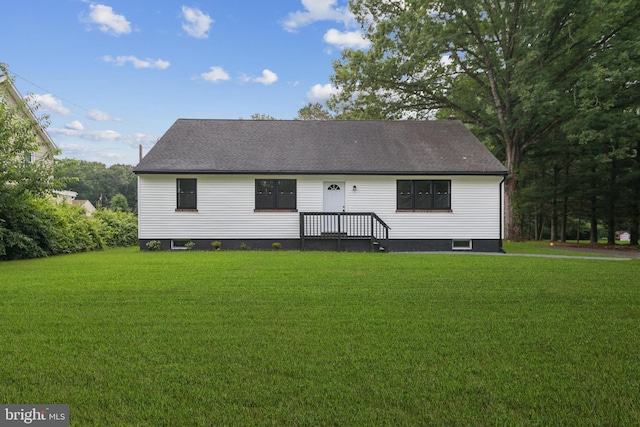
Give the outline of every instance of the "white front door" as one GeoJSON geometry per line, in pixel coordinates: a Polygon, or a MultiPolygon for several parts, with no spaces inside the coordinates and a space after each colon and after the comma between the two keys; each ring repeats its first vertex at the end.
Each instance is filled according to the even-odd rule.
{"type": "MultiPolygon", "coordinates": [[[[323,199],[323,211],[333,213],[345,211],[345,182],[324,182],[323,199]]],[[[326,216],[323,221],[322,228],[322,232],[327,233],[337,233],[342,229],[339,227],[338,216],[326,216]]],[[[340,225],[344,226],[344,218],[341,219],[340,225]]]]}
{"type": "Polygon", "coordinates": [[[345,182],[324,182],[323,203],[323,212],[345,212],[345,182]]]}

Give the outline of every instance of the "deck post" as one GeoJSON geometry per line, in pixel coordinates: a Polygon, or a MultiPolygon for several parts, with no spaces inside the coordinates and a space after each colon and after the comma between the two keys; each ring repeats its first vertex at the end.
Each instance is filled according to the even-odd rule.
{"type": "Polygon", "coordinates": [[[300,227],[300,250],[303,251],[304,249],[305,235],[304,212],[300,212],[299,229],[300,227]]]}
{"type": "Polygon", "coordinates": [[[338,213],[337,216],[338,221],[337,222],[337,231],[338,229],[337,236],[337,245],[338,245],[337,249],[339,252],[342,251],[341,231],[341,213],[338,213]]]}
{"type": "Polygon", "coordinates": [[[370,249],[372,253],[374,250],[374,238],[375,240],[374,231],[374,219],[372,214],[370,217],[370,249]]]}

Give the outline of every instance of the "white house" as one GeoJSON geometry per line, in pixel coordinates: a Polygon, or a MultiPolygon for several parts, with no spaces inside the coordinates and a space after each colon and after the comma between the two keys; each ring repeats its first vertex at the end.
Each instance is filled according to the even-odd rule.
{"type": "Polygon", "coordinates": [[[501,251],[503,179],[508,171],[460,121],[278,121],[178,119],[134,169],[138,177],[139,242],[142,250],[150,240],[160,240],[162,249],[181,249],[190,241],[199,249],[211,249],[211,242],[220,241],[223,249],[237,248],[244,244],[252,248],[271,248],[276,241],[285,249],[427,251],[467,250],[489,252],[501,251]]]}

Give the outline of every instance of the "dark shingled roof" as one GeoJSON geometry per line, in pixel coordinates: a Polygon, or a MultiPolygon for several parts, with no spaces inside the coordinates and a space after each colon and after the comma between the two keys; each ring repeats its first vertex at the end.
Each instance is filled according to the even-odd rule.
{"type": "Polygon", "coordinates": [[[460,122],[455,120],[433,121],[315,121],[178,119],[134,169],[137,174],[152,173],[210,173],[229,174],[233,173],[288,174],[405,174],[471,174],[505,175],[507,170],[474,135],[460,122]]]}

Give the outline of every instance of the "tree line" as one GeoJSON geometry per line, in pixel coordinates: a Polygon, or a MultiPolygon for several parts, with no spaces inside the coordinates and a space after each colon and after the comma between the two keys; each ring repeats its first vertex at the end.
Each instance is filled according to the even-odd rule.
{"type": "Polygon", "coordinates": [[[132,165],[116,164],[107,167],[104,163],[65,158],[55,160],[53,170],[54,175],[59,183],[60,189],[78,192],[77,199],[89,200],[95,207],[111,207],[115,210],[121,210],[127,212],[137,212],[137,179],[134,173],[132,165]]]}

